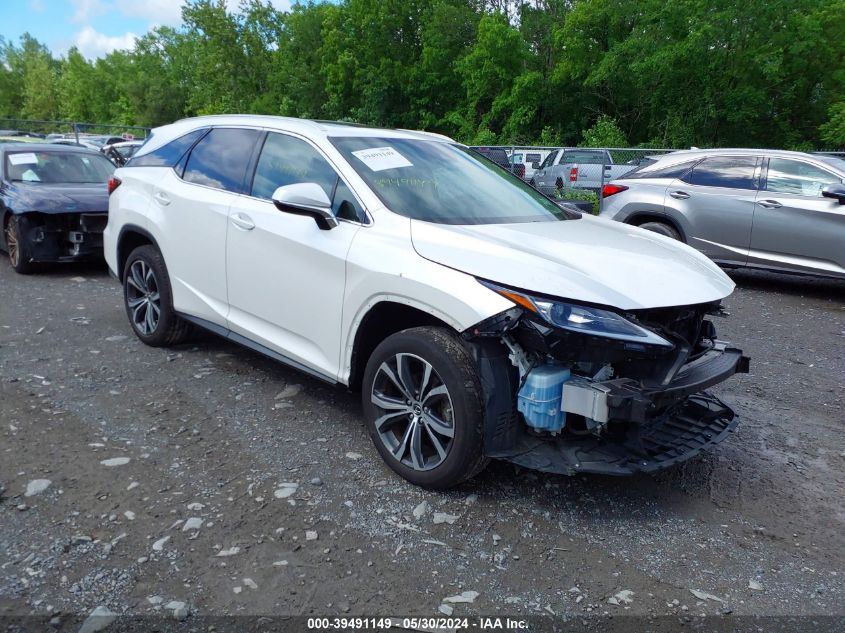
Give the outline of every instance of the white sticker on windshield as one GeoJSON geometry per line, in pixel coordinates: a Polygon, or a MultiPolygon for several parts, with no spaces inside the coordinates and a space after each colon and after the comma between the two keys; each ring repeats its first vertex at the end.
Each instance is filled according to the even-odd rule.
{"type": "Polygon", "coordinates": [[[14,165],[29,164],[37,164],[38,161],[35,153],[15,153],[13,154],[9,154],[9,159],[10,163],[14,165]]]}
{"type": "Polygon", "coordinates": [[[414,166],[414,165],[392,147],[381,147],[363,150],[353,151],[352,154],[366,165],[371,170],[375,172],[391,169],[414,166]]]}

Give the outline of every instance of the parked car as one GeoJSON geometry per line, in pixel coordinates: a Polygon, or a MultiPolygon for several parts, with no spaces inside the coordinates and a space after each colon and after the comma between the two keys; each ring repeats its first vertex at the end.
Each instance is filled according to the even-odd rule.
{"type": "Polygon", "coordinates": [[[601,216],[657,232],[691,245],[724,267],[747,267],[845,278],[845,161],[835,157],[774,150],[727,149],[682,151],[658,157],[652,162],[606,185],[603,192],[601,216]]]}
{"type": "Polygon", "coordinates": [[[634,164],[615,164],[610,152],[606,149],[564,148],[550,153],[541,165],[539,165],[532,178],[532,185],[547,195],[551,195],[556,189],[569,188],[586,189],[597,193],[601,191],[603,183],[619,177],[636,168],[634,164]]]}
{"type": "Polygon", "coordinates": [[[509,157],[511,162],[515,164],[523,164],[525,173],[522,177],[525,181],[530,181],[536,170],[550,152],[550,150],[540,149],[520,149],[513,152],[509,157]]]}
{"type": "Polygon", "coordinates": [[[513,173],[523,179],[525,170],[524,165],[520,165],[512,163],[511,159],[503,148],[497,147],[473,147],[472,149],[509,172],[513,173]]]}
{"type": "Polygon", "coordinates": [[[141,145],[143,145],[144,140],[132,140],[130,141],[123,141],[106,145],[99,150],[118,167],[123,166],[134,154],[141,145]]]}
{"type": "Polygon", "coordinates": [[[88,149],[44,143],[39,145],[9,143],[0,145],[0,165],[2,172],[0,183],[0,216],[3,222],[3,236],[2,245],[8,254],[12,266],[18,273],[31,273],[38,262],[48,262],[78,260],[102,255],[102,233],[107,223],[108,201],[107,183],[115,167],[100,153],[88,149]]]}
{"type": "Polygon", "coordinates": [[[476,153],[440,135],[274,117],[229,115],[188,119],[154,130],[150,139],[111,180],[110,218],[104,236],[107,265],[123,286],[125,309],[134,334],[149,346],[167,346],[185,340],[193,326],[204,328],[326,381],[360,390],[367,427],[378,452],[393,470],[415,484],[435,488],[450,487],[478,473],[492,456],[549,472],[623,474],[659,470],[721,442],[738,422],[730,408],[705,389],[748,367],[742,352],[718,340],[710,315],[735,286],[720,269],[697,251],[662,236],[562,209],[525,183],[491,166],[476,153]]]}

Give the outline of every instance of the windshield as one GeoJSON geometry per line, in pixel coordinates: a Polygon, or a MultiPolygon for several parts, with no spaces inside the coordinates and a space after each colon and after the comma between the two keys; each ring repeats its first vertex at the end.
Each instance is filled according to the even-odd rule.
{"type": "Polygon", "coordinates": [[[84,153],[68,152],[23,151],[7,154],[5,169],[9,181],[35,182],[53,184],[61,183],[68,184],[106,183],[115,169],[114,165],[103,156],[84,153]]]}
{"type": "Polygon", "coordinates": [[[842,158],[831,156],[817,156],[815,157],[833,167],[839,171],[845,174],[845,162],[842,158]]]}
{"type": "Polygon", "coordinates": [[[443,224],[493,224],[566,220],[570,216],[556,205],[529,186],[492,162],[482,158],[475,152],[445,142],[411,139],[363,137],[346,137],[330,139],[350,164],[391,211],[410,218],[443,224]]]}

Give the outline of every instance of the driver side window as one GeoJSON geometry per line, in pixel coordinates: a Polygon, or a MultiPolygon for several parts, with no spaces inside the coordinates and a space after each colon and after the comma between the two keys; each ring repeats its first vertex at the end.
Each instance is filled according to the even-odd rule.
{"type": "Polygon", "coordinates": [[[322,155],[307,142],[298,138],[278,133],[269,133],[260,155],[253,180],[251,191],[251,196],[270,200],[277,187],[300,183],[316,183],[321,187],[332,202],[332,209],[336,217],[356,221],[363,221],[364,215],[352,192],[322,155]]]}

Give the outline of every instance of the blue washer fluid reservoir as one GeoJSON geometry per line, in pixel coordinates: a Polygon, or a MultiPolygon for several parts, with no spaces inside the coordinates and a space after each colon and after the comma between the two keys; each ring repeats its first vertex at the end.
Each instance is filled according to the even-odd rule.
{"type": "Polygon", "coordinates": [[[518,393],[517,407],[524,417],[527,424],[533,428],[551,432],[559,432],[565,425],[566,413],[561,410],[561,404],[563,385],[570,377],[570,370],[562,366],[548,364],[537,367],[530,371],[518,393]]]}

